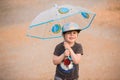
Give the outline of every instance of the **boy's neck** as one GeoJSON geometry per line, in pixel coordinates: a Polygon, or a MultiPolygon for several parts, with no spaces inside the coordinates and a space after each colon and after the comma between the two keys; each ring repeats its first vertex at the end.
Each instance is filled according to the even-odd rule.
{"type": "Polygon", "coordinates": [[[70,42],[67,43],[71,46],[70,47],[74,46],[75,42],[70,43],[70,42]]]}

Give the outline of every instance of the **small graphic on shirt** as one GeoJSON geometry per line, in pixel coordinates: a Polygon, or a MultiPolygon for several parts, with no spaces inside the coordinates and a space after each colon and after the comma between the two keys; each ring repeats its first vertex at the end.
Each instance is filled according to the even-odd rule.
{"type": "Polygon", "coordinates": [[[73,69],[73,64],[72,60],[70,60],[67,56],[60,65],[63,70],[69,70],[73,69]]]}

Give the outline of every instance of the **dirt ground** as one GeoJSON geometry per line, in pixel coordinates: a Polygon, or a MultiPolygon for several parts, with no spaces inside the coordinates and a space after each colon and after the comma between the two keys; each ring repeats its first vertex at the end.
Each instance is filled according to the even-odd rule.
{"type": "Polygon", "coordinates": [[[80,80],[120,80],[120,70],[119,72],[120,66],[120,34],[120,0],[86,0],[33,0],[1,0],[0,3],[0,80],[53,80],[55,69],[55,65],[53,65],[52,60],[53,51],[56,44],[57,44],[63,40],[62,38],[58,39],[44,40],[35,39],[27,37],[26,36],[26,32],[31,22],[34,18],[36,16],[42,11],[51,7],[56,3],[59,4],[68,4],[80,6],[87,8],[91,10],[96,13],[96,16],[90,28],[85,31],[81,32],[77,41],[81,43],[83,46],[84,54],[81,59],[80,66],[80,70],[79,74],[80,76],[80,80]]]}

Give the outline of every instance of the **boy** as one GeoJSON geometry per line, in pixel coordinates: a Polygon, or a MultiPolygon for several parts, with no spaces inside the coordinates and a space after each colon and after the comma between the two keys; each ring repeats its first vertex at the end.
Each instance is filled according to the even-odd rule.
{"type": "Polygon", "coordinates": [[[56,70],[55,76],[54,80],[78,80],[79,74],[79,67],[78,63],[79,65],[81,55],[83,55],[83,52],[81,44],[77,43],[76,42],[76,41],[78,37],[79,32],[81,31],[80,27],[78,25],[74,23],[67,23],[63,25],[62,29],[62,33],[64,40],[64,41],[57,45],[54,52],[53,61],[54,64],[57,65],[56,70]]]}

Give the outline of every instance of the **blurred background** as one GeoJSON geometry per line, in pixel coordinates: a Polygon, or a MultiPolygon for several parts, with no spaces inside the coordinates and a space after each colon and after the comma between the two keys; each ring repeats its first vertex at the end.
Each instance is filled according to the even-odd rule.
{"type": "Polygon", "coordinates": [[[33,19],[37,16],[40,12],[50,8],[55,4],[61,5],[66,4],[70,4],[76,6],[80,6],[88,9],[96,13],[96,16],[90,28],[80,33],[79,37],[77,41],[78,42],[82,44],[84,52],[84,54],[81,58],[80,67],[80,80],[120,80],[120,53],[120,4],[120,0],[0,0],[0,80],[53,80],[54,75],[56,66],[52,64],[52,58],[54,49],[57,44],[63,41],[63,39],[62,38],[58,39],[45,40],[41,40],[27,37],[26,32],[33,19]]]}

